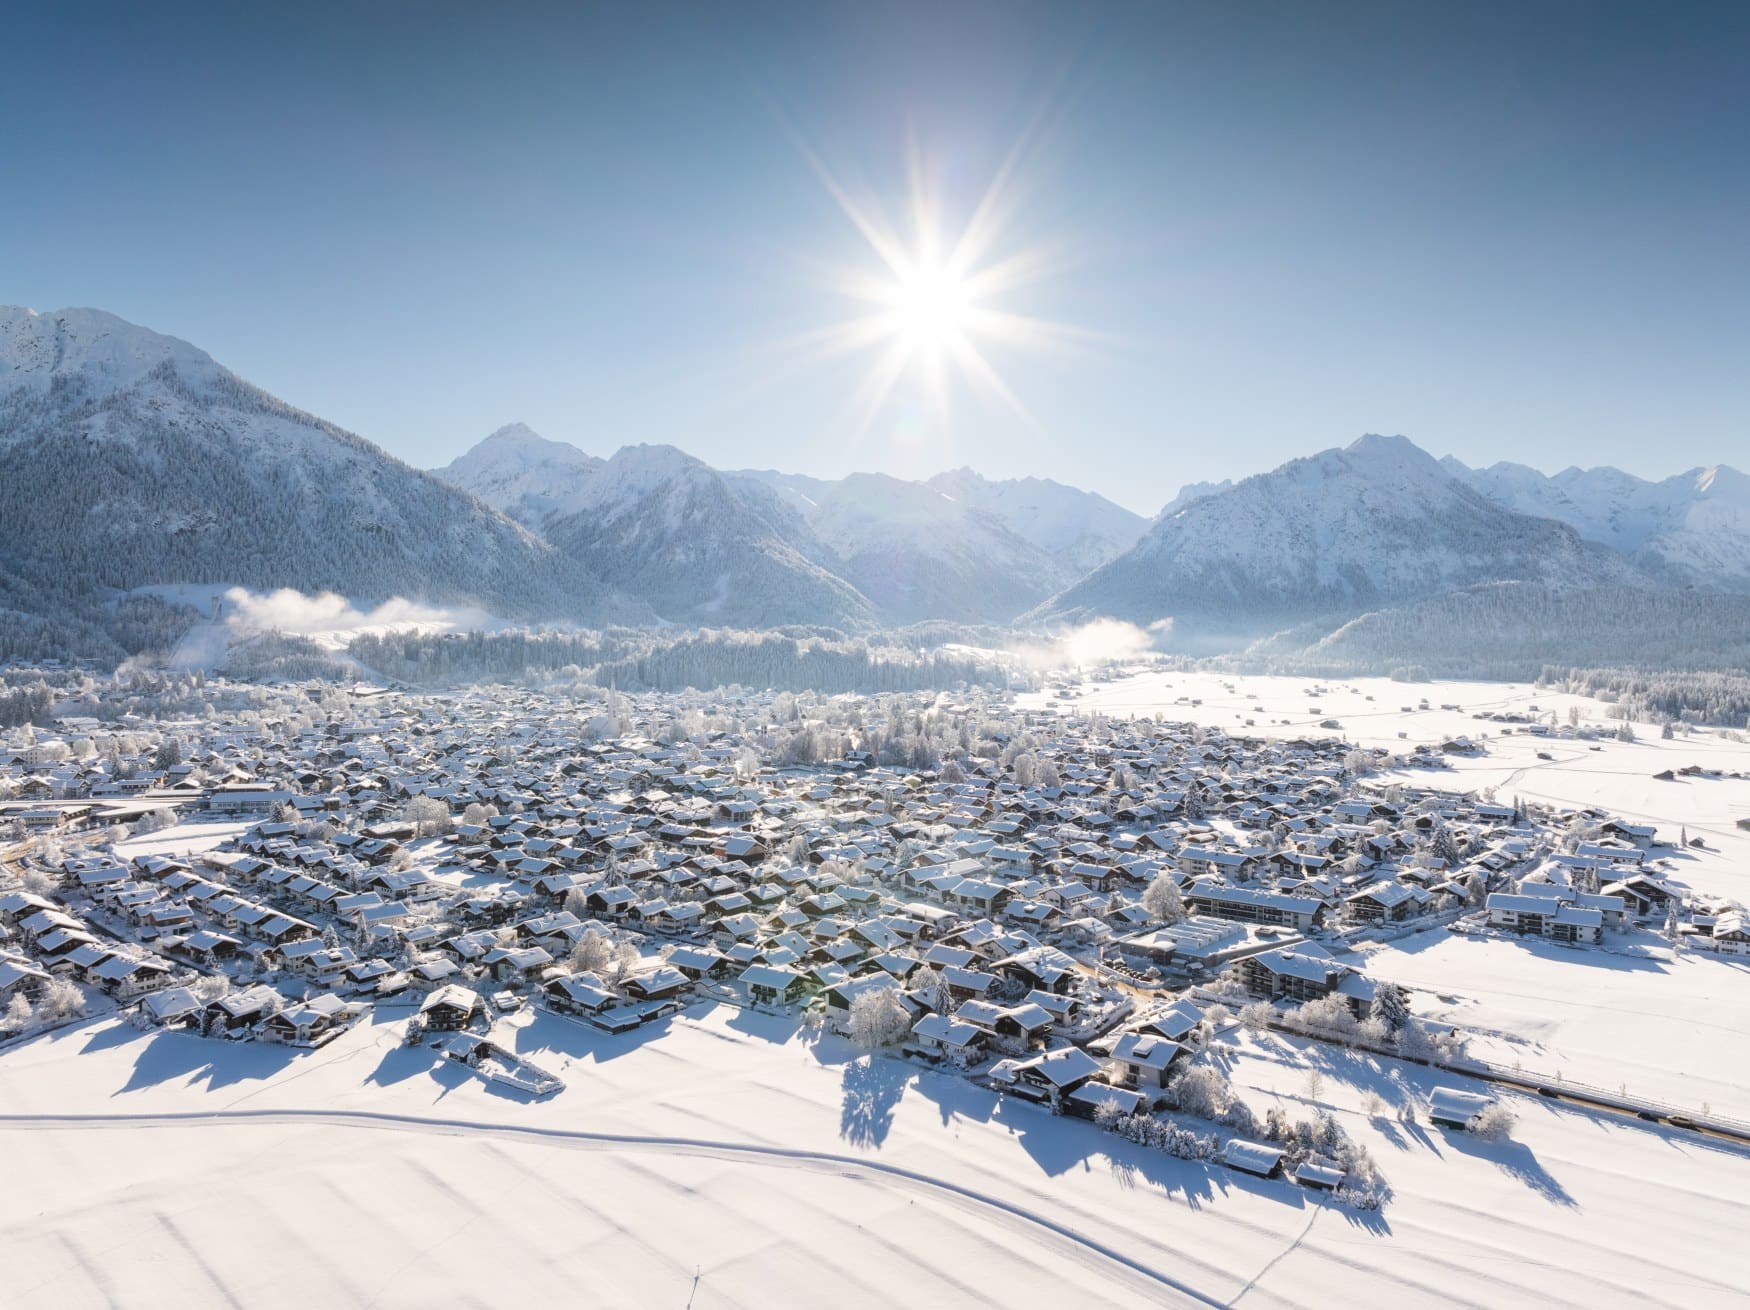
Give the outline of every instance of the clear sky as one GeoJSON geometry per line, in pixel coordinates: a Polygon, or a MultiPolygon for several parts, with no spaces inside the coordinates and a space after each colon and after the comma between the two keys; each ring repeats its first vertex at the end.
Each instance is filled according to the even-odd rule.
{"type": "Polygon", "coordinates": [[[512,419],[601,454],[635,441],[672,442],[716,464],[835,475],[857,468],[916,476],[967,463],[992,476],[1050,475],[1151,513],[1184,482],[1246,474],[1374,430],[1475,462],[1614,463],[1646,476],[1750,456],[1750,5],[1563,3],[1202,4],[408,5],[404,4],[12,5],[0,99],[0,301],[49,309],[88,304],[190,340],[259,385],[429,467],[512,419]],[[888,271],[846,204],[915,252],[909,177],[923,177],[937,216],[921,225],[949,246],[1001,175],[974,262],[984,280],[922,289],[888,271]],[[872,312],[842,285],[853,275],[899,303],[850,350],[833,351],[832,329],[872,312]],[[940,309],[988,366],[929,341],[940,309]],[[1019,316],[1076,330],[1016,329],[1019,316]],[[896,358],[890,389],[871,383],[896,358]]]}

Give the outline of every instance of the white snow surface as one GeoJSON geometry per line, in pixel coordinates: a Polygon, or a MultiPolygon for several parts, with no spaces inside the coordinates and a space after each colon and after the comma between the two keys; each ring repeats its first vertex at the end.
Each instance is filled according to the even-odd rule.
{"type": "MultiPolygon", "coordinates": [[[[1365,1091],[1422,1096],[1439,1076],[1319,1050],[1327,1081],[1319,1096],[1378,1157],[1397,1194],[1383,1215],[1359,1213],[1283,1182],[1268,1182],[1134,1148],[1092,1127],[829,1039],[806,1043],[790,1021],[704,1006],[636,1035],[609,1037],[556,1016],[527,1012],[499,1024],[495,1037],[562,1076],[566,1089],[539,1103],[504,1091],[401,1041],[403,1022],[386,1011],[317,1053],[133,1031],[115,1020],[92,1021],[0,1054],[0,1128],[11,1184],[0,1192],[0,1304],[250,1306],[572,1303],[620,1306],[1189,1305],[1305,1306],[1730,1304],[1740,1283],[1735,1251],[1717,1238],[1746,1221],[1750,1159],[1690,1139],[1518,1098],[1514,1142],[1491,1145],[1359,1113],[1365,1091]]],[[[1260,1113],[1273,1098],[1304,1115],[1304,1055],[1290,1039],[1229,1037],[1219,1056],[1260,1113]]]]}

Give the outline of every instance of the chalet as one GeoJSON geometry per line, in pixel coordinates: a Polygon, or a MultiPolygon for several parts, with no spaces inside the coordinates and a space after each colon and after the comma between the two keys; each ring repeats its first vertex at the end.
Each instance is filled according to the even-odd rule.
{"type": "Polygon", "coordinates": [[[354,1013],[339,998],[331,995],[322,995],[284,1008],[263,1020],[260,1027],[263,1036],[271,1040],[298,1047],[317,1047],[336,1037],[345,1028],[354,1013]]]}
{"type": "Polygon", "coordinates": [[[1010,1088],[1018,1095],[1030,1099],[1058,1104],[1078,1089],[1096,1078],[1100,1071],[1099,1063],[1079,1047],[1069,1046],[1014,1064],[1010,1088]]]}
{"type": "Polygon", "coordinates": [[[576,975],[563,975],[551,978],[545,983],[542,995],[546,1004],[558,1013],[588,1016],[602,1013],[618,1004],[620,999],[594,972],[576,975]]]}
{"type": "Polygon", "coordinates": [[[134,998],[166,984],[171,976],[171,969],[160,960],[115,955],[92,968],[89,972],[90,980],[99,985],[108,993],[122,999],[134,998]]]}
{"type": "MultiPolygon", "coordinates": [[[[163,1028],[187,1028],[199,1026],[204,1006],[188,987],[169,987],[146,995],[141,1002],[142,1012],[157,1026],[163,1028]]],[[[4,990],[0,988],[0,996],[4,996],[4,990]]]]}
{"type": "Polygon", "coordinates": [[[1174,1062],[1187,1049],[1179,1043],[1165,1038],[1138,1032],[1127,1032],[1120,1035],[1112,1047],[1110,1059],[1116,1070],[1116,1085],[1156,1093],[1165,1087],[1167,1075],[1174,1062]]]}
{"type": "Polygon", "coordinates": [[[1638,918],[1660,919],[1666,915],[1672,902],[1680,899],[1677,892],[1647,874],[1635,873],[1621,880],[1601,887],[1601,895],[1620,897],[1627,912],[1638,918]]]}
{"type": "Polygon", "coordinates": [[[1110,1105],[1126,1116],[1141,1113],[1148,1109],[1148,1099],[1144,1094],[1129,1088],[1119,1087],[1096,1081],[1089,1081],[1076,1088],[1064,1100],[1064,1106],[1068,1113],[1091,1118],[1110,1105]]]}
{"type": "Polygon", "coordinates": [[[32,998],[40,993],[50,980],[51,975],[46,971],[22,959],[10,956],[0,955],[0,1002],[9,1003],[14,996],[21,994],[32,998]]]}
{"type": "Polygon", "coordinates": [[[428,1031],[460,1031],[472,1022],[485,1016],[485,1003],[481,996],[469,988],[450,983],[430,992],[421,1004],[419,1015],[428,1031]]]}
{"type": "Polygon", "coordinates": [[[926,1013],[912,1027],[912,1042],[923,1052],[960,1068],[966,1068],[981,1061],[987,1054],[989,1035],[986,1031],[956,1018],[937,1013],[926,1013]]]}
{"type": "Polygon", "coordinates": [[[1399,923],[1427,911],[1435,901],[1434,894],[1426,889],[1392,881],[1375,882],[1343,899],[1343,918],[1349,923],[1399,923]]]}
{"type": "Polygon", "coordinates": [[[690,988],[692,981],[680,968],[665,965],[647,973],[641,974],[627,980],[625,987],[628,996],[638,1001],[661,1001],[673,999],[682,995],[690,988]]]}
{"type": "Polygon", "coordinates": [[[792,1004],[801,998],[806,986],[804,975],[799,971],[786,967],[762,963],[755,963],[747,966],[737,979],[751,1003],[785,1005],[792,1004]]]}
{"type": "Polygon", "coordinates": [[[1742,911],[1734,910],[1719,916],[1711,929],[1710,942],[1715,950],[1725,954],[1750,955],[1750,920],[1742,911]]]}
{"type": "Polygon", "coordinates": [[[263,984],[233,991],[208,1003],[204,1011],[202,1027],[210,1035],[241,1035],[279,1009],[284,1004],[279,994],[263,984]]]}
{"type": "Polygon", "coordinates": [[[546,948],[538,946],[495,948],[482,957],[481,962],[499,982],[521,985],[531,984],[538,979],[542,971],[554,964],[554,958],[546,948]]]}

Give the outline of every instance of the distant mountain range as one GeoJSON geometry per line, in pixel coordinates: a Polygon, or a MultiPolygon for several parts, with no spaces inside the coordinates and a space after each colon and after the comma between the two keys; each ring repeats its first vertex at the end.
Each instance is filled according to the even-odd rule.
{"type": "Polygon", "coordinates": [[[1148,521],[1100,496],[1041,479],[990,482],[967,468],[915,483],[877,474],[857,474],[835,481],[764,471],[720,472],[670,446],[628,446],[604,461],[513,423],[435,473],[543,535],[591,570],[675,622],[754,626],[799,622],[857,626],[939,620],[1003,624],[1135,543],[1148,521]]]}
{"type": "MultiPolygon", "coordinates": [[[[0,308],[0,612],[41,622],[73,614],[101,628],[120,595],[151,587],[230,584],[469,604],[513,620],[760,627],[800,624],[856,629],[925,621],[1042,626],[1110,616],[1153,628],[1167,645],[1190,651],[1320,649],[1324,655],[1403,651],[1462,616],[1529,616],[1552,595],[1571,617],[1576,596],[1606,597],[1593,610],[1619,615],[1651,596],[1681,609],[1750,593],[1750,478],[1722,465],[1651,483],[1608,468],[1545,475],[1511,463],[1480,469],[1433,458],[1402,437],[1369,436],[1237,482],[1187,486],[1152,522],[1092,493],[1035,478],[996,482],[964,468],[919,483],[866,473],[831,481],[769,471],[720,471],[671,446],[628,446],[604,459],[512,423],[435,473],[413,469],[359,438],[259,391],[192,346],[92,309],[43,314],[0,308]]],[[[1705,645],[1723,622],[1729,647],[1746,607],[1721,601],[1683,639],[1705,645]]],[[[1545,647],[1561,650],[1561,630],[1540,634],[1545,647]]]]}

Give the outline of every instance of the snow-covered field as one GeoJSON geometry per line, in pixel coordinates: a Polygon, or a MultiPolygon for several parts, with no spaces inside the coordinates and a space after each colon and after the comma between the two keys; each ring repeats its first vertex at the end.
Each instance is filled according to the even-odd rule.
{"type": "Polygon", "coordinates": [[[153,855],[171,858],[184,858],[214,850],[243,834],[258,820],[253,818],[246,820],[197,821],[180,823],[153,833],[126,838],[116,844],[117,855],[126,859],[153,855]]]}
{"type": "Polygon", "coordinates": [[[1720,1114],[1750,1120],[1750,969],[1742,959],[1685,951],[1676,957],[1650,933],[1627,945],[1613,935],[1606,950],[1562,946],[1549,942],[1433,932],[1365,950],[1359,963],[1370,975],[1414,988],[1413,1005],[1417,1014],[1454,1023],[1473,1033],[1468,1052],[1480,1058],[1610,1090],[1622,1089],[1695,1111],[1705,1106],[1720,1114]]]}
{"type": "MultiPolygon", "coordinates": [[[[1397,1196],[1382,1214],[1360,1214],[1293,1187],[1142,1151],[1080,1122],[995,1097],[963,1081],[799,1036],[789,1021],[705,1006],[638,1035],[609,1037],[551,1015],[521,1014],[498,1035],[568,1082],[556,1097],[528,1102],[401,1044],[402,1023],[386,1014],[316,1053],[135,1032],[111,1020],[85,1024],[0,1055],[0,1140],[9,1182],[0,1195],[0,1305],[256,1306],[588,1303],[632,1306],[1210,1304],[1293,1306],[1734,1304],[1744,1284],[1735,1252],[1719,1238],[1749,1220],[1750,1159],[1699,1141],[1521,1098],[1517,1142],[1492,1146],[1359,1111],[1367,1089],[1392,1099],[1429,1085],[1429,1073],[1317,1047],[1326,1082],[1317,1094],[1378,1157],[1397,1196]]],[[[1288,1038],[1234,1036],[1221,1055],[1259,1112],[1275,1094],[1304,1114],[1303,1055],[1287,1058],[1288,1038]]]]}

